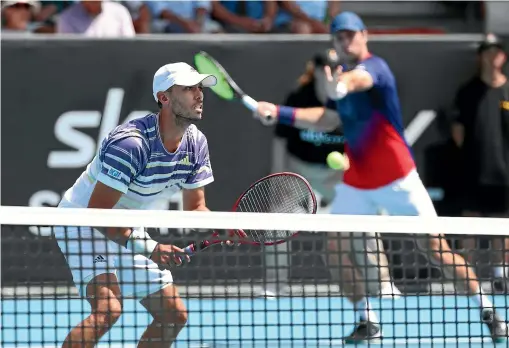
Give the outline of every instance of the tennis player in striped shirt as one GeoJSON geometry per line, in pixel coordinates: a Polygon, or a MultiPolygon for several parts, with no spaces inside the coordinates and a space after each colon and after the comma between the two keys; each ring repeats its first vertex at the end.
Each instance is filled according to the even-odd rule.
{"type": "MultiPolygon", "coordinates": [[[[217,81],[214,76],[200,74],[186,63],[173,63],[161,67],[155,74],[153,82],[153,95],[160,108],[158,112],[119,126],[110,133],[103,142],[95,157],[75,183],[65,194],[58,207],[63,208],[150,209],[152,204],[161,199],[183,189],[184,210],[207,210],[205,198],[204,186],[212,182],[213,178],[206,138],[193,123],[202,118],[203,104],[203,88],[215,85],[217,81]]],[[[91,305],[91,314],[70,331],[62,347],[94,347],[100,339],[120,317],[122,312],[122,296],[136,296],[152,316],[153,320],[141,337],[138,347],[170,347],[187,320],[186,309],[173,283],[173,278],[168,266],[181,264],[181,259],[174,253],[183,253],[182,249],[172,245],[157,244],[140,226],[127,229],[111,228],[100,232],[95,228],[55,228],[55,236],[71,270],[76,286],[91,305]]]]}

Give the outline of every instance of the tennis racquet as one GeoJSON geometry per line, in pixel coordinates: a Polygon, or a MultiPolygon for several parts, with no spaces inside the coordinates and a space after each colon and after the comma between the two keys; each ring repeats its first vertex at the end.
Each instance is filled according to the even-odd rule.
{"type": "MultiPolygon", "coordinates": [[[[214,58],[204,51],[201,51],[194,56],[195,65],[198,71],[203,74],[209,74],[214,75],[217,79],[217,84],[211,88],[214,93],[221,98],[228,101],[239,100],[245,107],[253,112],[257,110],[258,106],[258,102],[245,93],[235,82],[221,65],[214,58]]],[[[271,115],[267,115],[265,119],[261,118],[261,122],[267,125],[275,123],[275,118],[271,115]]]]}
{"type": "MultiPolygon", "coordinates": [[[[234,205],[233,211],[239,212],[262,213],[284,213],[307,214],[315,214],[317,210],[317,203],[315,195],[310,185],[306,179],[297,174],[289,172],[283,172],[267,176],[253,183],[238,199],[234,205]]],[[[229,238],[236,238],[235,243],[241,244],[262,245],[271,245],[283,243],[296,235],[299,231],[285,230],[232,230],[227,232],[229,238]]],[[[213,245],[225,243],[225,239],[219,238],[219,232],[215,231],[209,239],[193,243],[184,248],[185,253],[190,256],[213,245]]]]}

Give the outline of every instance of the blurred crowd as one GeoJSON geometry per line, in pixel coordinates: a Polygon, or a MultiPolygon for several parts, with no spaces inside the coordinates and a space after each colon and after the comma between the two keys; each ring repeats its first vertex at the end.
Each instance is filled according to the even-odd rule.
{"type": "Polygon", "coordinates": [[[2,1],[2,32],[33,33],[79,34],[91,37],[127,37],[139,34],[162,33],[290,33],[307,34],[328,32],[328,19],[336,15],[340,10],[340,2],[323,0],[303,1],[298,0],[288,1],[222,1],[216,0],[194,1],[190,0],[174,1],[79,1],[25,0],[21,1],[2,1]]]}

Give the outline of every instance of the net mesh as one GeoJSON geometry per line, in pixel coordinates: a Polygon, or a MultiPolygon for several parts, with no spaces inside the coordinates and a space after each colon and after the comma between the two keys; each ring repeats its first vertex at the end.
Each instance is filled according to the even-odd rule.
{"type": "MultiPolygon", "coordinates": [[[[489,327],[481,318],[481,306],[487,309],[495,308],[498,317],[505,318],[509,315],[505,281],[499,271],[507,250],[501,242],[509,225],[505,220],[483,219],[444,219],[439,221],[414,218],[320,216],[274,214],[100,211],[42,208],[19,208],[8,210],[3,206],[0,211],[2,255],[1,347],[60,347],[72,329],[91,314],[91,305],[78,291],[76,284],[87,284],[92,274],[113,273],[120,283],[119,306],[110,298],[102,317],[89,326],[88,339],[93,340],[108,330],[99,340],[99,347],[136,347],[141,338],[148,347],[168,346],[177,329],[181,329],[172,347],[339,347],[344,345],[344,337],[351,334],[362,311],[349,300],[369,296],[369,319],[374,314],[383,332],[383,338],[363,344],[390,347],[494,347],[489,327]],[[188,265],[170,268],[171,276],[152,267],[142,258],[106,241],[95,227],[121,227],[131,225],[146,225],[152,237],[160,242],[182,246],[207,237],[213,228],[239,228],[267,230],[270,223],[278,229],[286,224],[290,230],[300,225],[300,233],[288,243],[267,247],[244,245],[212,247],[194,256],[188,265]],[[456,257],[454,267],[446,267],[445,260],[451,251],[439,247],[434,249],[430,233],[440,226],[454,253],[465,256],[471,262],[483,288],[483,294],[473,294],[454,270],[463,266],[456,257]],[[172,280],[182,300],[182,306],[172,307],[176,299],[170,295],[150,302],[145,294],[156,293],[172,280]],[[182,227],[199,228],[200,232],[180,233],[182,227]],[[494,235],[479,239],[482,229],[494,235]],[[152,337],[144,332],[152,324],[152,337]],[[152,340],[162,339],[166,344],[152,340]]],[[[82,333],[72,338],[80,347],[86,335],[82,333]]],[[[507,347],[507,341],[501,339],[497,346],[507,347]]],[[[112,281],[103,281],[103,285],[111,287],[112,281]]]]}

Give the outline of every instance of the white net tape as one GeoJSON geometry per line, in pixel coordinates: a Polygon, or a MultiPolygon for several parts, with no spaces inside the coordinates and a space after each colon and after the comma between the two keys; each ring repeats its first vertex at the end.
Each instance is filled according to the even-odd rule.
{"type": "Polygon", "coordinates": [[[281,229],[301,231],[332,232],[367,232],[390,233],[415,233],[467,235],[509,235],[509,219],[499,218],[481,218],[386,216],[357,216],[325,214],[313,215],[301,214],[214,212],[153,211],[131,210],[73,209],[69,208],[63,209],[47,207],[24,207],[0,206],[0,224],[33,226],[72,226],[95,227],[122,227],[143,226],[149,228],[165,227],[176,228],[219,229],[247,229],[276,230],[281,229]]]}

